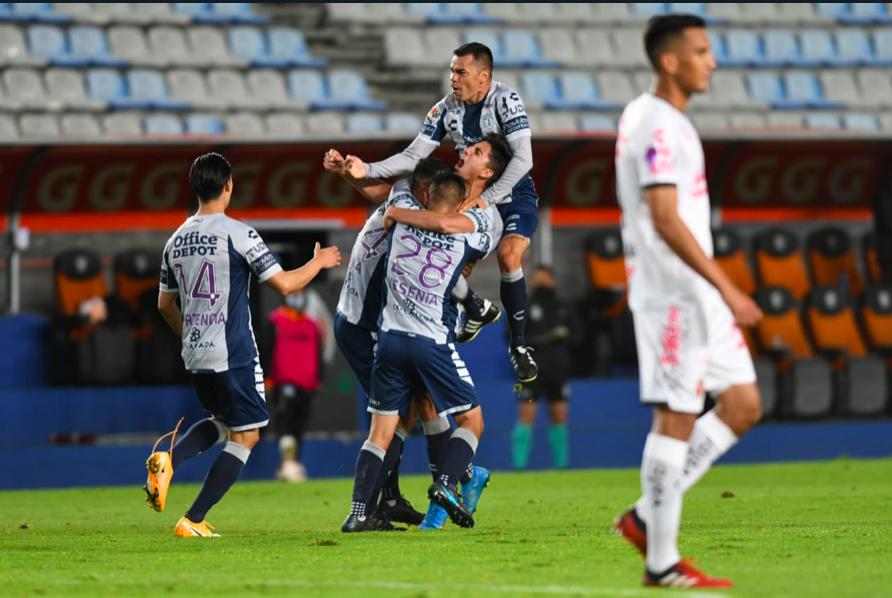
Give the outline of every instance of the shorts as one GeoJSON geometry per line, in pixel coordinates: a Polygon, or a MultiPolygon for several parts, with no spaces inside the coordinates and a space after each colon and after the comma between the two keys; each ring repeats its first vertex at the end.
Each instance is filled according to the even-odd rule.
{"type": "Polygon", "coordinates": [[[544,376],[541,372],[533,382],[522,385],[518,395],[519,400],[524,401],[534,401],[543,398],[549,403],[564,401],[568,401],[570,394],[570,387],[565,378],[561,378],[544,376]]]}
{"type": "Polygon", "coordinates": [[[437,344],[431,339],[392,331],[380,333],[378,348],[376,352],[368,412],[381,415],[395,415],[406,412],[411,398],[419,388],[427,388],[439,415],[456,414],[468,411],[478,406],[479,402],[471,376],[453,344],[437,344]]]}
{"type": "Polygon", "coordinates": [[[363,398],[367,403],[371,388],[372,371],[374,360],[375,348],[377,341],[377,333],[358,326],[349,322],[341,313],[337,313],[334,320],[334,333],[336,341],[342,353],[348,362],[363,390],[363,398]]]}
{"type": "Polygon", "coordinates": [[[270,422],[265,398],[264,377],[259,362],[255,360],[253,364],[220,372],[192,372],[191,378],[202,406],[232,431],[237,432],[264,427],[270,422]]]}
{"type": "Polygon", "coordinates": [[[706,391],[717,396],[732,386],[754,383],[756,378],[751,356],[742,333],[725,303],[717,296],[700,300],[680,301],[676,304],[662,308],[633,311],[636,344],[638,353],[641,401],[647,404],[666,404],[672,411],[697,414],[703,411],[706,391]]]}
{"type": "Polygon", "coordinates": [[[538,204],[538,198],[531,178],[527,184],[519,183],[512,191],[512,198],[510,202],[502,203],[496,206],[503,220],[503,226],[502,237],[514,234],[521,235],[531,240],[538,224],[539,215],[538,204]]]}

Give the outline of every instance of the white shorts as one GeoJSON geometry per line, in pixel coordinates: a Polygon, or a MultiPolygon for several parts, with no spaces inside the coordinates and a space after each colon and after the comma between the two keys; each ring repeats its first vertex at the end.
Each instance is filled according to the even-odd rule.
{"type": "Polygon", "coordinates": [[[743,335],[726,304],[716,295],[703,299],[689,300],[661,308],[637,310],[633,314],[639,369],[641,402],[649,404],[667,404],[672,411],[687,413],[699,413],[704,409],[705,391],[717,396],[732,386],[754,383],[756,378],[752,360],[743,335]]]}

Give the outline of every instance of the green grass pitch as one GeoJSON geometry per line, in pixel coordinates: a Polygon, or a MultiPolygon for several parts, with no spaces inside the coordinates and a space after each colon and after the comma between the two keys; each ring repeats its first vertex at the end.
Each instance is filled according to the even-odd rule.
{"type": "MultiPolygon", "coordinates": [[[[637,470],[594,470],[588,471],[519,473],[496,472],[479,505],[476,528],[465,531],[450,524],[442,531],[344,535],[338,531],[349,507],[351,481],[343,479],[292,485],[271,482],[237,484],[208,517],[223,537],[213,540],[173,538],[172,526],[194,497],[198,486],[173,484],[167,510],[160,515],[144,506],[140,487],[0,493],[0,593],[7,595],[159,595],[163,593],[389,597],[504,596],[652,596],[661,592],[641,587],[642,561],[633,548],[611,533],[611,519],[638,496],[637,470]]],[[[819,463],[716,467],[686,496],[681,538],[682,553],[694,556],[707,572],[735,579],[733,592],[698,592],[702,595],[767,596],[892,596],[892,460],[862,461],[839,460],[819,463]]],[[[427,477],[405,477],[403,491],[423,510],[427,477]]]]}

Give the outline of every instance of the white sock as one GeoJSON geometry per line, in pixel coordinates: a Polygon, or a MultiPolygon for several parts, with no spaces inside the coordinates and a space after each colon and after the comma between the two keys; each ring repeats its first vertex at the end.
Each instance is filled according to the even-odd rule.
{"type": "Polygon", "coordinates": [[[646,563],[647,569],[653,573],[661,573],[681,560],[677,545],[677,540],[682,508],[682,493],[680,483],[688,450],[688,443],[680,440],[650,432],[646,440],[641,471],[641,480],[643,492],[649,505],[651,517],[647,524],[647,550],[646,563]]]}
{"type": "MultiPolygon", "coordinates": [[[[738,438],[734,433],[716,414],[714,410],[710,410],[696,421],[688,443],[689,450],[680,486],[683,493],[696,484],[718,459],[737,443],[738,438]]],[[[635,506],[636,512],[641,520],[647,523],[650,518],[650,511],[646,501],[642,495],[635,506]]]]}

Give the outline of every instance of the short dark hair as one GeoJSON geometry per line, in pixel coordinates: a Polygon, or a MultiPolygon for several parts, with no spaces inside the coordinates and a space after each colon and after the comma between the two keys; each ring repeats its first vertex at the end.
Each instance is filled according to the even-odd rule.
{"type": "Polygon", "coordinates": [[[690,14],[667,14],[652,17],[648,22],[644,35],[644,46],[647,57],[655,71],[659,71],[659,56],[664,51],[669,40],[682,34],[685,29],[692,28],[706,28],[706,21],[698,16],[690,14]]]}
{"type": "Polygon", "coordinates": [[[487,167],[491,169],[495,175],[487,181],[486,187],[488,187],[500,178],[514,154],[504,136],[494,133],[489,133],[484,139],[490,146],[490,155],[487,167]]]}
{"type": "Polygon", "coordinates": [[[230,180],[232,171],[230,163],[219,153],[211,152],[197,157],[192,164],[189,171],[189,180],[192,190],[200,201],[204,202],[220,196],[226,184],[230,180]]]}
{"type": "Polygon", "coordinates": [[[492,51],[484,44],[477,42],[470,42],[461,45],[454,50],[453,55],[461,57],[469,55],[473,55],[475,61],[485,70],[492,71],[494,63],[492,51]]]}
{"type": "Polygon", "coordinates": [[[451,171],[447,171],[436,174],[431,183],[429,204],[437,204],[446,203],[451,207],[457,207],[465,199],[466,193],[466,183],[463,178],[456,173],[451,171]]]}
{"type": "Polygon", "coordinates": [[[442,172],[448,172],[452,170],[452,166],[440,158],[432,157],[428,157],[420,160],[416,165],[412,173],[410,180],[410,189],[413,194],[422,187],[429,185],[436,175],[442,172]]]}

